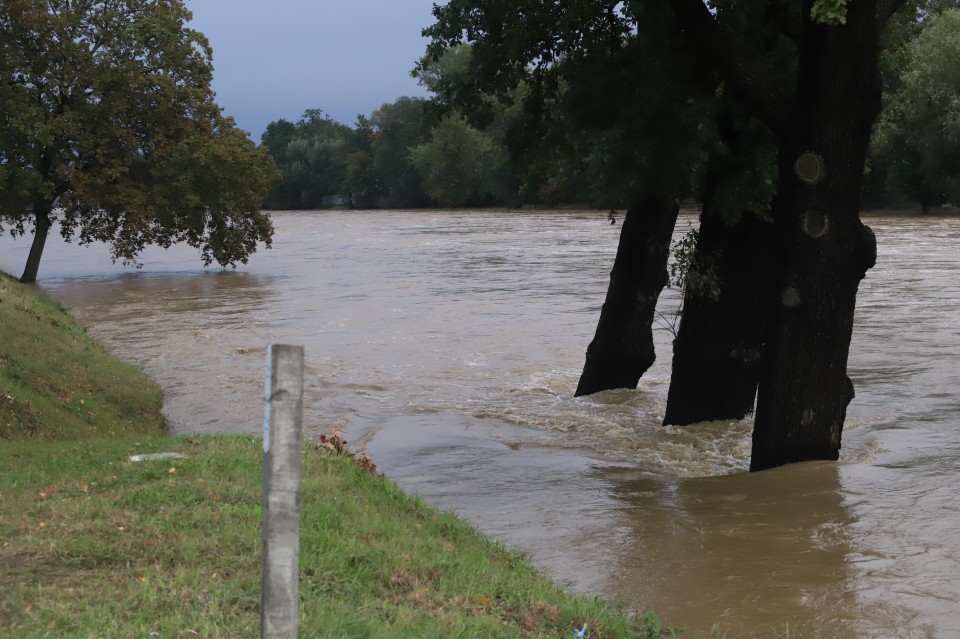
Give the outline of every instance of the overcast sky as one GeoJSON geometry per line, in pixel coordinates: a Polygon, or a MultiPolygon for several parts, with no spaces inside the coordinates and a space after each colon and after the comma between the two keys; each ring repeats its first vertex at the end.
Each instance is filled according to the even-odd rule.
{"type": "Polygon", "coordinates": [[[213,48],[215,75],[213,84],[219,106],[258,142],[266,124],[281,117],[295,122],[307,108],[319,108],[335,120],[352,125],[358,114],[367,115],[384,103],[405,95],[426,95],[409,73],[418,58],[424,54],[426,41],[419,33],[432,22],[431,8],[435,0],[185,0],[194,17],[191,26],[205,34],[213,48]]]}

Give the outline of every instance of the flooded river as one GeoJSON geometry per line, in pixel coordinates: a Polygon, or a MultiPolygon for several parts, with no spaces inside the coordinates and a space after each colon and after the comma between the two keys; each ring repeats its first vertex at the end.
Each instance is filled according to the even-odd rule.
{"type": "MultiPolygon", "coordinates": [[[[870,218],[879,240],[879,262],[862,284],[849,369],[858,393],[849,411],[840,463],[810,463],[748,475],[750,421],[678,428],[660,428],[669,379],[671,333],[658,330],[658,360],[636,389],[572,398],[602,302],[619,232],[601,213],[433,212],[277,213],[275,246],[236,271],[203,270],[189,247],[147,251],[142,271],[111,265],[104,247],[80,248],[51,237],[40,272],[41,284],[116,354],[142,366],[165,389],[165,408],[176,432],[256,432],[261,430],[264,345],[273,342],[304,344],[307,357],[305,423],[313,434],[341,428],[352,443],[365,447],[385,474],[440,508],[455,511],[481,529],[525,552],[556,581],[574,591],[618,599],[631,609],[657,609],[666,622],[706,631],[715,622],[732,637],[960,637],[960,219],[870,218]]],[[[19,275],[29,245],[0,237],[0,268],[19,275]]],[[[666,314],[677,307],[676,291],[667,290],[660,304],[666,314]]],[[[682,217],[678,233],[696,221],[682,217]]]]}

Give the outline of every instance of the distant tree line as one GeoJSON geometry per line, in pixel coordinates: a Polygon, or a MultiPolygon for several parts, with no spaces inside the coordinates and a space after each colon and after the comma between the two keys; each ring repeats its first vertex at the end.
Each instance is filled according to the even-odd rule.
{"type": "Polygon", "coordinates": [[[360,116],[352,127],[334,121],[318,109],[308,109],[297,123],[279,119],[268,124],[261,141],[283,173],[263,205],[268,209],[308,209],[338,206],[357,208],[394,208],[545,205],[552,206],[575,204],[599,207],[621,206],[628,179],[620,184],[607,167],[598,166],[598,150],[606,144],[604,132],[591,141],[566,135],[561,116],[554,117],[550,127],[544,127],[543,118],[523,112],[525,85],[514,90],[512,96],[482,97],[468,109],[445,102],[440,88],[471,81],[467,75],[470,47],[453,48],[438,62],[421,61],[413,74],[436,95],[431,99],[402,97],[375,110],[369,117],[360,116]]]}
{"type": "MultiPolygon", "coordinates": [[[[553,206],[577,204],[595,207],[622,207],[630,178],[611,168],[610,135],[643,135],[642,131],[621,129],[584,135],[581,119],[602,116],[605,108],[622,98],[628,77],[616,78],[612,87],[594,86],[594,94],[573,100],[585,113],[561,112],[533,117],[519,105],[533,103],[518,94],[532,89],[524,85],[505,98],[459,96],[457,105],[445,101],[457,85],[469,85],[469,45],[450,50],[440,61],[421,60],[413,74],[435,95],[432,99],[402,97],[357,120],[353,127],[333,121],[319,109],[308,109],[297,123],[279,119],[268,124],[261,142],[283,172],[264,203],[266,209],[365,208],[397,208],[542,205],[553,206]]],[[[954,64],[960,57],[960,11],[934,5],[929,19],[894,25],[888,38],[897,42],[883,53],[884,109],[876,123],[866,169],[863,196],[864,208],[894,208],[956,206],[960,200],[960,128],[960,65],[954,64]]],[[[687,181],[687,196],[700,198],[704,167],[696,164],[687,181]]]]}
{"type": "Polygon", "coordinates": [[[375,110],[369,117],[360,116],[353,127],[333,121],[318,109],[307,110],[297,123],[282,119],[269,123],[261,141],[283,173],[263,205],[268,209],[312,209],[339,206],[354,208],[400,208],[490,206],[518,206],[526,203],[603,205],[602,198],[595,198],[584,176],[566,169],[556,158],[543,160],[535,166],[522,166],[518,156],[510,152],[511,107],[498,102],[486,126],[479,127],[457,111],[441,114],[431,100],[404,96],[375,110]]]}
{"type": "Polygon", "coordinates": [[[335,122],[317,109],[308,110],[296,124],[282,119],[269,123],[261,140],[280,168],[282,176],[267,198],[265,207],[272,209],[311,209],[342,205],[357,208],[396,208],[427,207],[435,203],[451,206],[477,205],[492,201],[494,187],[487,178],[493,171],[492,163],[500,156],[491,135],[472,128],[456,115],[433,121],[426,99],[402,97],[392,103],[385,104],[367,117],[359,117],[354,127],[335,122]]]}

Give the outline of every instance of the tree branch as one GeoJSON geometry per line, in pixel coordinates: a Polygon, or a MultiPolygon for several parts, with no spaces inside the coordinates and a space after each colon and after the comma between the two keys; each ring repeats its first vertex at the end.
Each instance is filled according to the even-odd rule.
{"type": "Polygon", "coordinates": [[[882,27],[906,2],[906,0],[877,0],[877,6],[876,10],[877,16],[878,26],[882,27]]]}
{"type": "Polygon", "coordinates": [[[776,86],[775,82],[763,72],[730,32],[718,22],[702,0],[668,0],[681,26],[691,40],[693,47],[702,63],[715,68],[725,83],[735,92],[738,97],[746,102],[767,125],[774,129],[779,129],[786,124],[791,102],[790,97],[776,86]]]}

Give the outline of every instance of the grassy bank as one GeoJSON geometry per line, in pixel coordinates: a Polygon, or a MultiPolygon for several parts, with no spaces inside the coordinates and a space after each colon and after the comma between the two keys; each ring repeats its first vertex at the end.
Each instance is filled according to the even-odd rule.
{"type": "Polygon", "coordinates": [[[87,440],[132,435],[140,436],[163,434],[166,422],[160,413],[161,390],[137,368],[113,358],[80,328],[74,322],[63,307],[33,287],[25,287],[6,274],[0,273],[0,440],[23,439],[56,439],[87,440]]]}
{"type": "MultiPolygon", "coordinates": [[[[6,277],[0,281],[0,412],[3,422],[0,463],[0,637],[256,637],[259,630],[261,444],[251,437],[165,437],[159,390],[135,368],[111,360],[54,302],[6,277]],[[186,459],[131,462],[130,454],[177,451],[186,459]]],[[[588,637],[652,637],[660,634],[655,621],[635,622],[600,601],[565,595],[534,570],[524,558],[489,540],[452,516],[440,514],[338,451],[305,443],[304,456],[301,557],[301,637],[572,637],[585,623],[588,637]]]]}

